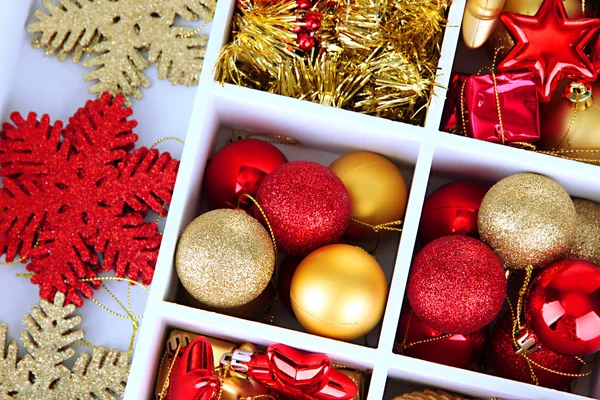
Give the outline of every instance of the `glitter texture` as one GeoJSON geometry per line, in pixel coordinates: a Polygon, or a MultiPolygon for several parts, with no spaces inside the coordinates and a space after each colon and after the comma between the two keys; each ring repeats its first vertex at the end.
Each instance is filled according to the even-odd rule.
{"type": "MultiPolygon", "coordinates": [[[[303,256],[320,247],[339,241],[348,226],[350,213],[350,201],[348,193],[342,182],[331,170],[315,162],[303,161],[297,161],[282,165],[264,179],[257,193],[257,200],[266,213],[275,235],[279,249],[284,253],[299,256],[303,256]]],[[[260,214],[257,210],[254,215],[259,218],[260,214]]]]}
{"type": "Polygon", "coordinates": [[[468,334],[482,328],[492,321],[501,310],[506,292],[506,281],[501,262],[491,249],[478,240],[464,236],[447,236],[435,240],[423,248],[414,259],[409,278],[407,289],[407,296],[416,315],[424,322],[440,332],[452,334],[468,334]]]}
{"type": "Polygon", "coordinates": [[[493,248],[507,268],[523,269],[530,265],[540,268],[557,259],[564,257],[568,252],[574,240],[576,215],[573,203],[565,189],[548,177],[531,173],[520,173],[508,177],[498,182],[488,191],[481,205],[478,220],[478,225],[481,239],[493,248]]]}
{"type": "Polygon", "coordinates": [[[259,222],[241,210],[220,209],[205,213],[197,218],[188,225],[179,241],[176,256],[176,268],[181,282],[187,291],[199,301],[212,307],[229,308],[243,305],[258,297],[267,286],[274,271],[275,253],[270,236],[259,222]]]}
{"type": "Polygon", "coordinates": [[[31,309],[31,313],[23,318],[23,324],[26,330],[21,335],[21,340],[28,354],[18,361],[18,346],[14,341],[9,344],[6,352],[7,325],[0,324],[0,398],[20,400],[57,399],[73,400],[78,399],[103,399],[114,398],[109,393],[119,398],[124,395],[130,368],[129,357],[126,352],[119,352],[94,345],[92,358],[88,353],[82,353],[76,358],[72,371],[63,363],[75,356],[75,350],[70,346],[85,338],[82,329],[76,329],[82,322],[80,315],[72,315],[76,308],[72,305],[65,305],[65,296],[61,293],[57,293],[53,304],[43,300],[31,309]]]}
{"type": "Polygon", "coordinates": [[[434,390],[428,389],[422,392],[415,392],[403,394],[402,396],[396,397],[392,400],[467,400],[462,397],[457,395],[451,394],[442,390],[434,390]]]}
{"type": "MultiPolygon", "coordinates": [[[[512,327],[512,321],[508,313],[495,326],[491,336],[489,356],[491,365],[501,377],[534,384],[529,367],[523,356],[515,354],[515,350],[513,346],[512,327]]],[[[576,374],[581,370],[582,364],[574,357],[558,353],[546,347],[542,348],[528,356],[531,360],[547,368],[565,373],[576,374]]],[[[566,388],[575,378],[564,376],[545,371],[539,367],[533,366],[533,370],[541,386],[558,389],[566,388]]],[[[529,329],[529,335],[535,339],[535,335],[529,329]]]]}
{"type": "Polygon", "coordinates": [[[570,256],[574,258],[583,259],[594,263],[600,266],[600,205],[593,202],[579,199],[573,201],[577,215],[576,218],[575,239],[574,244],[571,249],[570,256]]]}

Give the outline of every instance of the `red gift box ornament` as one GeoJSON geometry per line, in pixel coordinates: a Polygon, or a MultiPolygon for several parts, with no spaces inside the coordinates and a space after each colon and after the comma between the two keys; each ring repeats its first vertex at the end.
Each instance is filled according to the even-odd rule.
{"type": "Polygon", "coordinates": [[[467,135],[476,139],[497,143],[531,142],[540,139],[539,107],[535,79],[533,72],[524,72],[520,73],[473,75],[466,79],[461,95],[462,99],[463,125],[467,135]]]}
{"type": "Polygon", "coordinates": [[[440,129],[443,131],[453,133],[460,132],[462,128],[461,105],[461,91],[464,83],[468,76],[468,75],[460,73],[453,73],[451,77],[444,107],[440,129]]]}

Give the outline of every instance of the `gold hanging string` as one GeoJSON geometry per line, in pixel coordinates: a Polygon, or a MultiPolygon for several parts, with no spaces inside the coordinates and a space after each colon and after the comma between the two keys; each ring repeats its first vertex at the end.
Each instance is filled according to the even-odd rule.
{"type": "Polygon", "coordinates": [[[176,141],[182,144],[183,145],[185,145],[185,141],[177,137],[171,136],[168,137],[164,137],[158,140],[148,148],[151,149],[149,150],[153,149],[160,144],[166,141],[176,141]]]}
{"type": "Polygon", "coordinates": [[[168,371],[162,391],[158,395],[158,400],[162,400],[166,398],[167,392],[170,385],[170,380],[173,369],[178,356],[181,349],[181,343],[179,343],[177,347],[174,355],[170,365],[168,371]]]}
{"type": "Polygon", "coordinates": [[[277,259],[278,252],[275,234],[264,210],[257,200],[252,196],[248,194],[243,194],[238,200],[238,209],[240,206],[242,198],[248,198],[257,208],[261,214],[268,228],[273,244],[275,255],[276,261],[277,259]]]}
{"type": "Polygon", "coordinates": [[[402,228],[397,227],[404,222],[400,220],[388,222],[376,225],[372,225],[354,218],[350,218],[350,221],[357,223],[370,228],[376,233],[378,233],[381,231],[393,231],[402,232],[402,228]]]}
{"type": "Polygon", "coordinates": [[[403,341],[400,345],[394,346],[394,349],[404,355],[404,350],[407,348],[412,347],[417,345],[431,342],[447,338],[453,335],[449,334],[445,334],[434,338],[425,339],[414,342],[407,343],[410,326],[411,322],[412,322],[412,318],[414,311],[410,311],[407,327],[405,332],[403,341]]]}
{"type": "Polygon", "coordinates": [[[233,131],[240,139],[245,138],[253,138],[258,137],[267,139],[266,142],[273,144],[296,145],[302,144],[300,140],[287,136],[278,134],[259,132],[248,132],[237,130],[233,131]]]}

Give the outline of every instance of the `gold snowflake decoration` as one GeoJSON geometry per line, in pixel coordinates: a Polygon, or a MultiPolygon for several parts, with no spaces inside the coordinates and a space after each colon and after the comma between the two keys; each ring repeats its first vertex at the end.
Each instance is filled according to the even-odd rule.
{"type": "Polygon", "coordinates": [[[197,32],[188,26],[174,26],[177,15],[188,21],[204,20],[205,24],[212,19],[217,0],[44,0],[43,5],[49,11],[36,10],[34,15],[37,20],[27,27],[28,32],[42,35],[32,41],[33,47],[45,49],[47,56],[56,54],[62,62],[70,53],[75,62],[79,62],[85,52],[96,53],[83,61],[83,67],[96,69],[84,76],[84,81],[98,81],[89,88],[90,93],[97,94],[108,92],[113,94],[122,93],[128,99],[132,95],[137,99],[141,98],[140,86],[148,88],[151,84],[143,72],[152,62],[157,64],[159,80],[167,78],[172,84],[197,85],[205,53],[208,36],[197,32]],[[148,51],[147,58],[141,52],[148,51]]]}
{"type": "Polygon", "coordinates": [[[83,321],[79,315],[72,315],[76,308],[74,304],[64,306],[65,296],[61,293],[57,293],[53,304],[41,299],[40,305],[33,307],[30,314],[24,317],[23,322],[26,330],[21,335],[21,341],[28,354],[18,361],[18,346],[14,341],[9,344],[6,352],[7,325],[0,323],[0,399],[33,400],[70,400],[95,398],[100,399],[118,399],[124,395],[130,367],[128,354],[94,346],[92,357],[87,353],[81,353],[75,361],[73,369],[70,369],[63,363],[75,355],[75,350],[70,346],[84,338],[84,332],[80,329],[74,330],[83,321]]]}

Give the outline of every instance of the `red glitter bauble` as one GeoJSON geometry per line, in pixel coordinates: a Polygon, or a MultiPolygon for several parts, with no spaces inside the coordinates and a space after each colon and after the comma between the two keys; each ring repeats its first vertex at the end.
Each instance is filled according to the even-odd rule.
{"type": "Polygon", "coordinates": [[[279,298],[285,307],[293,314],[290,298],[290,289],[293,276],[298,266],[304,258],[287,255],[283,260],[278,271],[277,290],[279,298]]]}
{"type": "Polygon", "coordinates": [[[479,330],[491,322],[500,311],[505,297],[507,284],[502,265],[498,257],[491,249],[478,240],[465,236],[445,236],[428,244],[416,255],[411,268],[407,289],[408,298],[413,309],[420,319],[433,328],[442,332],[454,334],[466,334],[479,330]]]}
{"type": "MultiPolygon", "coordinates": [[[[303,256],[325,245],[338,242],[344,233],[349,223],[350,207],[350,201],[348,193],[341,180],[329,169],[317,163],[306,161],[297,161],[282,165],[265,178],[259,188],[257,195],[258,202],[264,210],[273,230],[280,251],[287,254],[298,256],[303,256]]],[[[256,209],[255,214],[257,218],[262,219],[260,212],[256,209]]]]}
{"type": "Polygon", "coordinates": [[[488,189],[480,185],[466,181],[458,181],[444,185],[427,198],[424,205],[421,220],[419,235],[426,244],[440,237],[454,234],[478,237],[478,214],[481,203],[488,189]]]}
{"type": "Polygon", "coordinates": [[[457,334],[441,339],[431,340],[444,335],[444,333],[436,330],[421,321],[407,303],[403,308],[396,338],[396,346],[401,347],[403,343],[408,344],[426,340],[430,341],[407,347],[403,350],[403,354],[424,360],[459,368],[467,368],[477,360],[479,359],[483,350],[488,337],[488,332],[487,327],[466,335],[457,334]]]}
{"type": "MultiPolygon", "coordinates": [[[[489,358],[491,365],[501,377],[534,384],[530,368],[524,356],[516,353],[512,331],[513,324],[509,313],[498,321],[492,332],[489,349],[489,358]]],[[[546,368],[563,373],[578,374],[583,364],[574,357],[558,353],[546,347],[542,348],[527,356],[534,362],[546,368]]],[[[531,366],[540,386],[557,389],[566,388],[575,378],[550,372],[536,366],[532,362],[531,366]]],[[[518,334],[519,338],[525,334],[537,341],[537,339],[530,329],[526,329],[518,334]]]]}
{"type": "Polygon", "coordinates": [[[560,353],[571,355],[583,356],[592,354],[600,350],[600,267],[587,261],[579,260],[563,260],[554,263],[541,271],[532,284],[527,299],[526,314],[528,322],[543,344],[560,353]]]}
{"type": "MultiPolygon", "coordinates": [[[[240,197],[244,194],[255,196],[259,186],[263,179],[277,167],[288,161],[281,151],[271,144],[264,141],[253,139],[242,139],[226,146],[215,154],[207,167],[204,182],[204,186],[209,204],[213,208],[237,208],[240,197]]],[[[240,201],[240,207],[246,209],[253,205],[246,197],[240,201]]]]}

